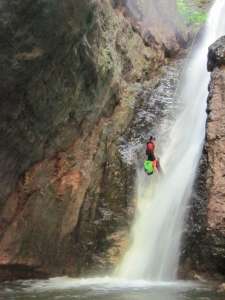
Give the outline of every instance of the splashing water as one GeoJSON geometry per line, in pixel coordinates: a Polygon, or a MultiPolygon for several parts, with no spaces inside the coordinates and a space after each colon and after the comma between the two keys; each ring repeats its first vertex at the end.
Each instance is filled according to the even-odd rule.
{"type": "Polygon", "coordinates": [[[159,145],[160,148],[165,149],[161,158],[161,162],[165,172],[164,176],[157,178],[146,178],[140,170],[138,176],[138,212],[132,233],[133,240],[130,247],[116,273],[121,277],[138,279],[143,278],[158,281],[166,281],[175,280],[179,261],[179,252],[186,211],[197,169],[201,155],[205,135],[207,88],[209,81],[209,75],[206,69],[208,47],[218,38],[225,33],[225,0],[217,0],[210,11],[203,38],[198,48],[189,62],[184,75],[181,85],[179,95],[182,108],[178,114],[169,134],[166,145],[159,145]]]}

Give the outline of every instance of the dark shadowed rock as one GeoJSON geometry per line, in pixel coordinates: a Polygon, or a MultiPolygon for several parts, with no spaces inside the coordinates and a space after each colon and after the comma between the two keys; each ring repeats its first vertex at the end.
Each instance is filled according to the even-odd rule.
{"type": "Polygon", "coordinates": [[[213,68],[219,67],[223,65],[225,65],[225,36],[224,36],[220,38],[217,41],[209,47],[208,58],[208,63],[207,65],[208,71],[212,72],[215,69],[213,68]]]}
{"type": "Polygon", "coordinates": [[[225,275],[225,180],[224,182],[225,174],[225,37],[222,37],[209,47],[208,65],[208,69],[212,71],[209,87],[209,91],[207,112],[208,116],[206,130],[206,138],[197,180],[195,184],[195,190],[192,199],[192,206],[190,214],[187,238],[186,252],[183,257],[189,258],[186,262],[186,268],[189,263],[189,271],[194,269],[214,277],[225,275]]]}

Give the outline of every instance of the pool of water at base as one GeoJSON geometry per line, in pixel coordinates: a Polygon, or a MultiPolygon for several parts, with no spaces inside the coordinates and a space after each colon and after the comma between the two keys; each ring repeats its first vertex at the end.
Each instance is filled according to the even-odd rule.
{"type": "Polygon", "coordinates": [[[153,282],[141,280],[132,280],[114,279],[107,277],[101,278],[79,279],[74,279],[67,277],[60,277],[47,280],[35,280],[8,282],[0,284],[0,300],[70,300],[74,299],[95,300],[225,300],[225,294],[220,294],[215,291],[206,283],[200,285],[196,283],[183,281],[171,282],[153,282]]]}

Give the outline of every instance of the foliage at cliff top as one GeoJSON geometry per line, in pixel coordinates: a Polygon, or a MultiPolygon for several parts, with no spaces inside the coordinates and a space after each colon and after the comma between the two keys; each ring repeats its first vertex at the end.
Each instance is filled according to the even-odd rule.
{"type": "Polygon", "coordinates": [[[184,18],[188,24],[201,24],[205,22],[207,18],[207,13],[203,11],[194,9],[189,4],[188,6],[187,0],[176,0],[178,12],[184,17],[184,18]]]}

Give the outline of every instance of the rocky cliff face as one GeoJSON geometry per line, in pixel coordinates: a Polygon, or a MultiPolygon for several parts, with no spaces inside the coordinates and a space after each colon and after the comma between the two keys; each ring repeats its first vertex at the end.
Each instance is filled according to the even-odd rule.
{"type": "Polygon", "coordinates": [[[115,5],[122,6],[124,7],[124,12],[130,16],[131,16],[133,25],[140,33],[144,40],[146,44],[151,45],[154,43],[159,49],[163,48],[166,56],[171,57],[176,55],[181,47],[186,47],[189,39],[188,33],[177,11],[176,1],[168,1],[160,0],[156,1],[152,0],[114,0],[115,5]]]}
{"type": "Polygon", "coordinates": [[[125,165],[118,151],[118,137],[122,135],[131,121],[135,104],[135,91],[132,85],[137,81],[150,80],[165,61],[166,50],[153,39],[146,48],[139,34],[134,32],[130,24],[118,10],[114,10],[109,1],[69,0],[46,1],[16,0],[9,1],[3,0],[0,4],[0,31],[1,47],[0,60],[2,68],[0,75],[0,130],[1,134],[0,149],[0,279],[6,279],[63,274],[79,274],[96,266],[98,270],[112,265],[123,241],[121,228],[126,227],[131,197],[133,191],[131,167],[125,165]]]}
{"type": "Polygon", "coordinates": [[[209,86],[208,108],[207,111],[208,115],[206,137],[206,141],[201,162],[198,179],[196,183],[195,190],[193,197],[193,207],[191,210],[191,215],[189,233],[190,237],[188,247],[188,251],[189,261],[194,268],[200,271],[216,275],[220,274],[225,275],[225,170],[225,84],[225,37],[222,37],[209,48],[208,61],[208,69],[211,73],[211,80],[209,86]]]}
{"type": "Polygon", "coordinates": [[[205,263],[207,258],[210,262],[209,267],[213,270],[217,271],[225,275],[225,108],[225,37],[222,37],[209,48],[208,63],[208,70],[212,72],[210,85],[209,86],[208,111],[207,136],[207,141],[206,148],[208,159],[207,179],[206,184],[208,195],[207,224],[206,231],[204,255],[205,263]]]}

